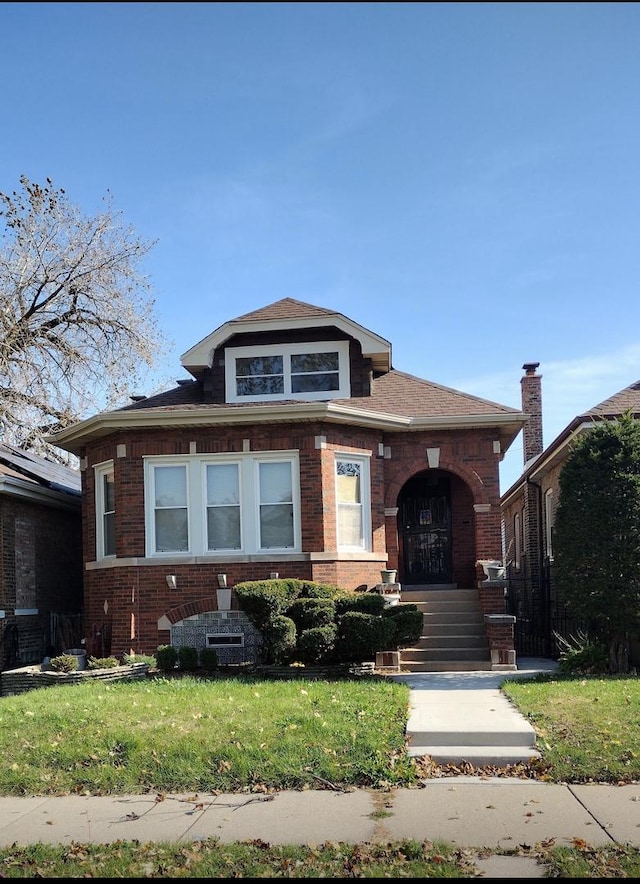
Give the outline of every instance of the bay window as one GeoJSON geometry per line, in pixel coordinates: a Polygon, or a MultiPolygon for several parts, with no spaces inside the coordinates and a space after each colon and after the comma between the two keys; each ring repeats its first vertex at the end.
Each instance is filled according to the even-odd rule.
{"type": "Polygon", "coordinates": [[[146,542],[148,556],[187,553],[194,555],[254,554],[300,550],[300,515],[297,452],[231,454],[180,457],[164,456],[145,458],[146,542]]]}

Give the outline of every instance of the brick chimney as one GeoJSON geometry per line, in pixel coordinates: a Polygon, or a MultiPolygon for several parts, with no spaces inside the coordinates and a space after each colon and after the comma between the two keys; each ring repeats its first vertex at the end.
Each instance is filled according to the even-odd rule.
{"type": "Polygon", "coordinates": [[[522,410],[529,418],[523,429],[523,450],[524,464],[543,451],[542,412],[541,389],[541,376],[535,372],[540,363],[524,363],[523,368],[525,374],[521,379],[521,388],[522,410]]]}

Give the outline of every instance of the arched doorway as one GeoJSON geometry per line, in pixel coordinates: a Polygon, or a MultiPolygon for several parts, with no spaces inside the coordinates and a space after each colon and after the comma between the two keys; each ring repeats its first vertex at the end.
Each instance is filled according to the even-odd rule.
{"type": "Polygon", "coordinates": [[[398,512],[401,549],[401,581],[404,585],[419,584],[453,584],[451,521],[451,483],[449,474],[439,470],[429,470],[410,479],[400,492],[398,512]]]}

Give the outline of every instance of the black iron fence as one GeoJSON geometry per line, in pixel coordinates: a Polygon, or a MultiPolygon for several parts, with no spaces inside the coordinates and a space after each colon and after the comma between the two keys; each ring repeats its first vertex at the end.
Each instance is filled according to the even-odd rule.
{"type": "Polygon", "coordinates": [[[553,563],[546,559],[538,575],[531,575],[525,561],[520,569],[516,570],[512,564],[507,565],[507,611],[516,617],[515,628],[515,647],[517,655],[529,657],[542,657],[557,660],[561,654],[557,636],[568,638],[586,627],[570,615],[553,579],[553,563]]]}

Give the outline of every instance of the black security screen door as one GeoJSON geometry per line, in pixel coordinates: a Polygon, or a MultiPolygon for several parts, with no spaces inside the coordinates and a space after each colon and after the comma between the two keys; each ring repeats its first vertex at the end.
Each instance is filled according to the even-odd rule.
{"type": "Polygon", "coordinates": [[[411,480],[402,491],[400,510],[403,545],[403,573],[400,578],[404,584],[450,584],[452,580],[450,499],[450,481],[448,476],[432,472],[411,480]]]}

